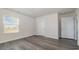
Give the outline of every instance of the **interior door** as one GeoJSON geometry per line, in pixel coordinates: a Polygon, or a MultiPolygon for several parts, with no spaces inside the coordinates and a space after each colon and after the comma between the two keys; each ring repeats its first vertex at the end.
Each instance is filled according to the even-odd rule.
{"type": "Polygon", "coordinates": [[[61,37],[64,38],[75,39],[75,24],[74,17],[72,16],[65,16],[61,18],[61,37]]]}

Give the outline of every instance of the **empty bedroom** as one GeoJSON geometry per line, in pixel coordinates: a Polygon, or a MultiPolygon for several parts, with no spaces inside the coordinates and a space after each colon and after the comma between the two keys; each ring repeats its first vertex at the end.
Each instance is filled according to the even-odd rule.
{"type": "Polygon", "coordinates": [[[79,48],[79,29],[78,31],[79,27],[79,9],[77,8],[0,8],[0,50],[78,50],[79,48]]]}

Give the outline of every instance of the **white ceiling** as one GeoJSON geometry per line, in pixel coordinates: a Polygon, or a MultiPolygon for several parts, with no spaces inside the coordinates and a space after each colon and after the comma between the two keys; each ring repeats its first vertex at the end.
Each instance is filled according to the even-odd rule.
{"type": "Polygon", "coordinates": [[[26,15],[34,17],[38,17],[43,15],[50,14],[56,12],[67,12],[75,10],[74,8],[9,8],[9,10],[15,11],[26,15]]]}

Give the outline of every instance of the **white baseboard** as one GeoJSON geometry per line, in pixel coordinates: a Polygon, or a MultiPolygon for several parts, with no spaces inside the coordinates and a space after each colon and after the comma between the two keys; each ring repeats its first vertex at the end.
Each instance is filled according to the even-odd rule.
{"type": "Polygon", "coordinates": [[[0,41],[0,45],[2,43],[10,42],[8,41],[18,40],[25,37],[29,37],[34,35],[33,33],[32,35],[24,36],[11,39],[0,41]]]}

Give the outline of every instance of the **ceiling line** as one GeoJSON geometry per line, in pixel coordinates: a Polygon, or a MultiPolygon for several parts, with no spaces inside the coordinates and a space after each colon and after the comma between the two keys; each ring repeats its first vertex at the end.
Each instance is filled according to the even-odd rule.
{"type": "Polygon", "coordinates": [[[33,16],[27,15],[21,12],[17,11],[7,8],[2,8],[4,9],[15,12],[20,14],[26,16],[34,18],[33,16]]]}

